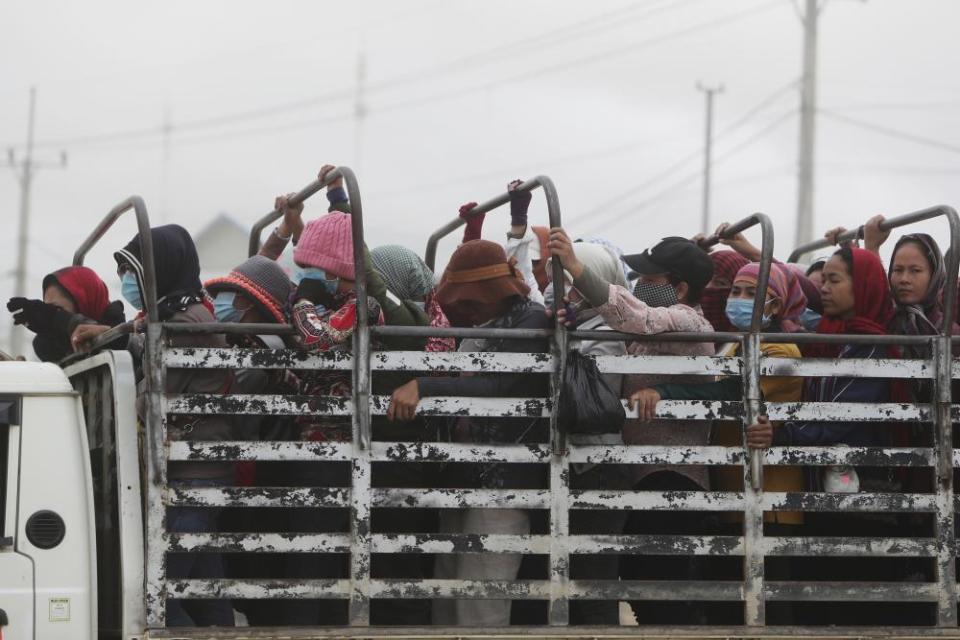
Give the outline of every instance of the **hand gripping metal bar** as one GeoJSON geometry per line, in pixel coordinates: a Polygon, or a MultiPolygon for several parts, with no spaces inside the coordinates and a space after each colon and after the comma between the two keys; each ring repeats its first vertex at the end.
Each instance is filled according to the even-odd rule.
{"type": "MultiPolygon", "coordinates": [[[[345,167],[338,167],[326,174],[323,180],[317,179],[310,183],[289,199],[289,203],[295,205],[302,203],[337,179],[342,177],[347,185],[348,194],[351,198],[351,207],[353,203],[350,182],[345,175],[348,171],[352,177],[352,171],[345,167]]],[[[251,229],[249,239],[248,254],[251,258],[260,251],[262,231],[275,221],[283,217],[283,211],[275,208],[256,222],[251,229]]],[[[353,187],[356,188],[355,176],[353,187]]]]}

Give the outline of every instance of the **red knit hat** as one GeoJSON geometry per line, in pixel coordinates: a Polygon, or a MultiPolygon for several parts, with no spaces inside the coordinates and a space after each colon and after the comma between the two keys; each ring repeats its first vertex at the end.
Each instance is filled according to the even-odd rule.
{"type": "Polygon", "coordinates": [[[294,260],[299,266],[319,268],[331,275],[355,281],[355,269],[353,253],[352,226],[352,218],[349,214],[334,212],[307,223],[294,250],[294,260]]]}

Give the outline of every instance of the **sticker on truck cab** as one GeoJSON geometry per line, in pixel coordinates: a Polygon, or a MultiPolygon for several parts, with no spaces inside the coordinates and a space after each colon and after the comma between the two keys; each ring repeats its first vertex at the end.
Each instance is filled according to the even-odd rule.
{"type": "Polygon", "coordinates": [[[49,622],[70,622],[70,598],[48,598],[49,608],[49,622]]]}

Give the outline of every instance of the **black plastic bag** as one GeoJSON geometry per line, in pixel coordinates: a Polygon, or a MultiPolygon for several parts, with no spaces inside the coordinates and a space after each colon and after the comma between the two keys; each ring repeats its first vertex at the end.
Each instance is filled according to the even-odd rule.
{"type": "Polygon", "coordinates": [[[619,394],[612,389],[601,374],[594,360],[585,356],[578,351],[572,351],[567,354],[566,369],[559,400],[559,426],[565,433],[597,434],[620,433],[625,422],[626,416],[619,394]]]}

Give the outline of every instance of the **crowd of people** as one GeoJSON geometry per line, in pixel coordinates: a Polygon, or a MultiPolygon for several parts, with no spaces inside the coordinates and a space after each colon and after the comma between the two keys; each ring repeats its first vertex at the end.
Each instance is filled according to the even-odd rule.
{"type": "MultiPolygon", "coordinates": [[[[438,279],[415,252],[396,244],[364,250],[365,264],[355,265],[350,203],[339,179],[327,188],[328,213],[305,223],[302,206],[281,195],[274,204],[284,215],[259,252],[223,276],[201,283],[199,258],[190,233],[176,224],[152,228],[158,319],[167,323],[268,323],[293,326],[293,335],[173,334],[169,345],[184,347],[291,349],[317,353],[349,352],[357,322],[356,269],[365,269],[368,325],[547,330],[559,322],[576,329],[664,335],[663,340],[576,340],[570,347],[586,355],[738,355],[739,343],[669,341],[670,332],[749,331],[756,297],[762,297],[762,328],[768,334],[935,336],[944,330],[945,259],[933,237],[921,233],[898,238],[886,268],[878,252],[888,238],[879,215],[864,224],[863,248],[849,243],[804,268],[774,260],[765,292],[758,290],[760,251],[741,234],[722,240],[723,250],[705,250],[702,237],[666,237],[641,253],[626,254],[607,239],[578,238],[567,229],[530,226],[527,213],[532,194],[509,183],[510,224],[503,244],[481,238],[484,217],[471,202],[459,210],[465,222],[463,239],[438,279]],[[291,243],[295,266],[290,273],[277,261],[291,243]],[[560,261],[565,282],[552,282],[552,260],[560,261]],[[562,297],[556,318],[552,311],[555,296],[562,297]]],[[[657,416],[662,400],[742,400],[741,377],[710,378],[661,374],[605,375],[603,380],[637,411],[621,430],[623,444],[675,447],[705,445],[768,447],[774,445],[931,446],[932,430],[919,427],[835,421],[773,423],[764,416],[744,430],[739,422],[666,419],[657,416]]],[[[373,416],[373,438],[385,441],[485,443],[545,443],[549,436],[546,421],[537,417],[422,417],[417,411],[423,397],[542,398],[550,393],[547,375],[526,373],[422,374],[377,371],[373,376],[373,394],[391,397],[386,416],[373,416]]],[[[74,266],[57,270],[42,280],[42,299],[13,298],[7,303],[15,322],[34,332],[37,357],[54,362],[87,349],[105,332],[125,321],[122,303],[110,300],[105,282],[89,268],[74,266]]],[[[286,394],[312,397],[351,396],[350,371],[288,369],[170,369],[165,379],[168,393],[286,394]]],[[[193,440],[350,441],[350,416],[309,415],[169,416],[168,438],[193,440]]],[[[410,599],[373,600],[371,624],[503,627],[546,622],[543,603],[504,599],[410,599]]],[[[350,467],[342,462],[170,462],[169,482],[182,486],[350,487],[350,467]]],[[[542,556],[515,553],[393,554],[373,554],[373,578],[487,580],[543,579],[547,571],[542,556]]],[[[348,554],[306,552],[293,554],[169,554],[169,578],[348,578],[348,554]]],[[[168,601],[168,625],[231,625],[239,609],[253,625],[346,625],[347,599],[168,601]]],[[[550,530],[543,511],[512,508],[414,509],[374,509],[373,533],[547,534],[550,530]]],[[[578,465],[571,465],[571,488],[653,491],[742,491],[742,468],[687,465],[578,465]]],[[[542,464],[374,463],[373,487],[549,488],[549,480],[542,464]]],[[[773,402],[930,402],[933,391],[929,381],[906,382],[881,378],[765,376],[760,381],[763,400],[773,402]]],[[[169,532],[257,531],[350,532],[348,510],[303,507],[277,510],[267,519],[255,509],[170,508],[167,521],[169,532]]],[[[742,516],[679,510],[638,511],[612,510],[570,512],[570,534],[673,535],[740,534],[742,516]]],[[[930,475],[883,467],[767,467],[763,490],[780,492],[931,491],[930,475]]],[[[724,558],[598,554],[571,557],[572,580],[737,579],[739,568],[724,558]]],[[[547,338],[381,337],[374,342],[377,350],[445,352],[550,353],[547,338]]],[[[760,344],[764,355],[779,358],[930,358],[930,348],[836,343],[799,345],[780,338],[760,344]]],[[[640,624],[676,619],[685,623],[738,622],[732,610],[713,603],[632,601],[630,605],[640,624]]],[[[141,240],[138,235],[115,253],[121,295],[137,312],[133,326],[144,327],[145,278],[141,240]]],[[[830,534],[838,525],[825,515],[780,511],[765,513],[766,535],[830,534]]],[[[908,516],[845,519],[844,535],[899,535],[931,526],[908,516]]],[[[570,609],[571,625],[617,625],[621,619],[616,600],[573,600],[570,609]]],[[[927,566],[902,562],[893,567],[869,568],[867,578],[926,580],[927,566]]],[[[769,566],[769,571],[793,578],[809,575],[815,559],[769,566]]],[[[143,354],[142,330],[105,346],[143,354]]],[[[795,622],[803,613],[787,608],[782,619],[795,622]]]]}

